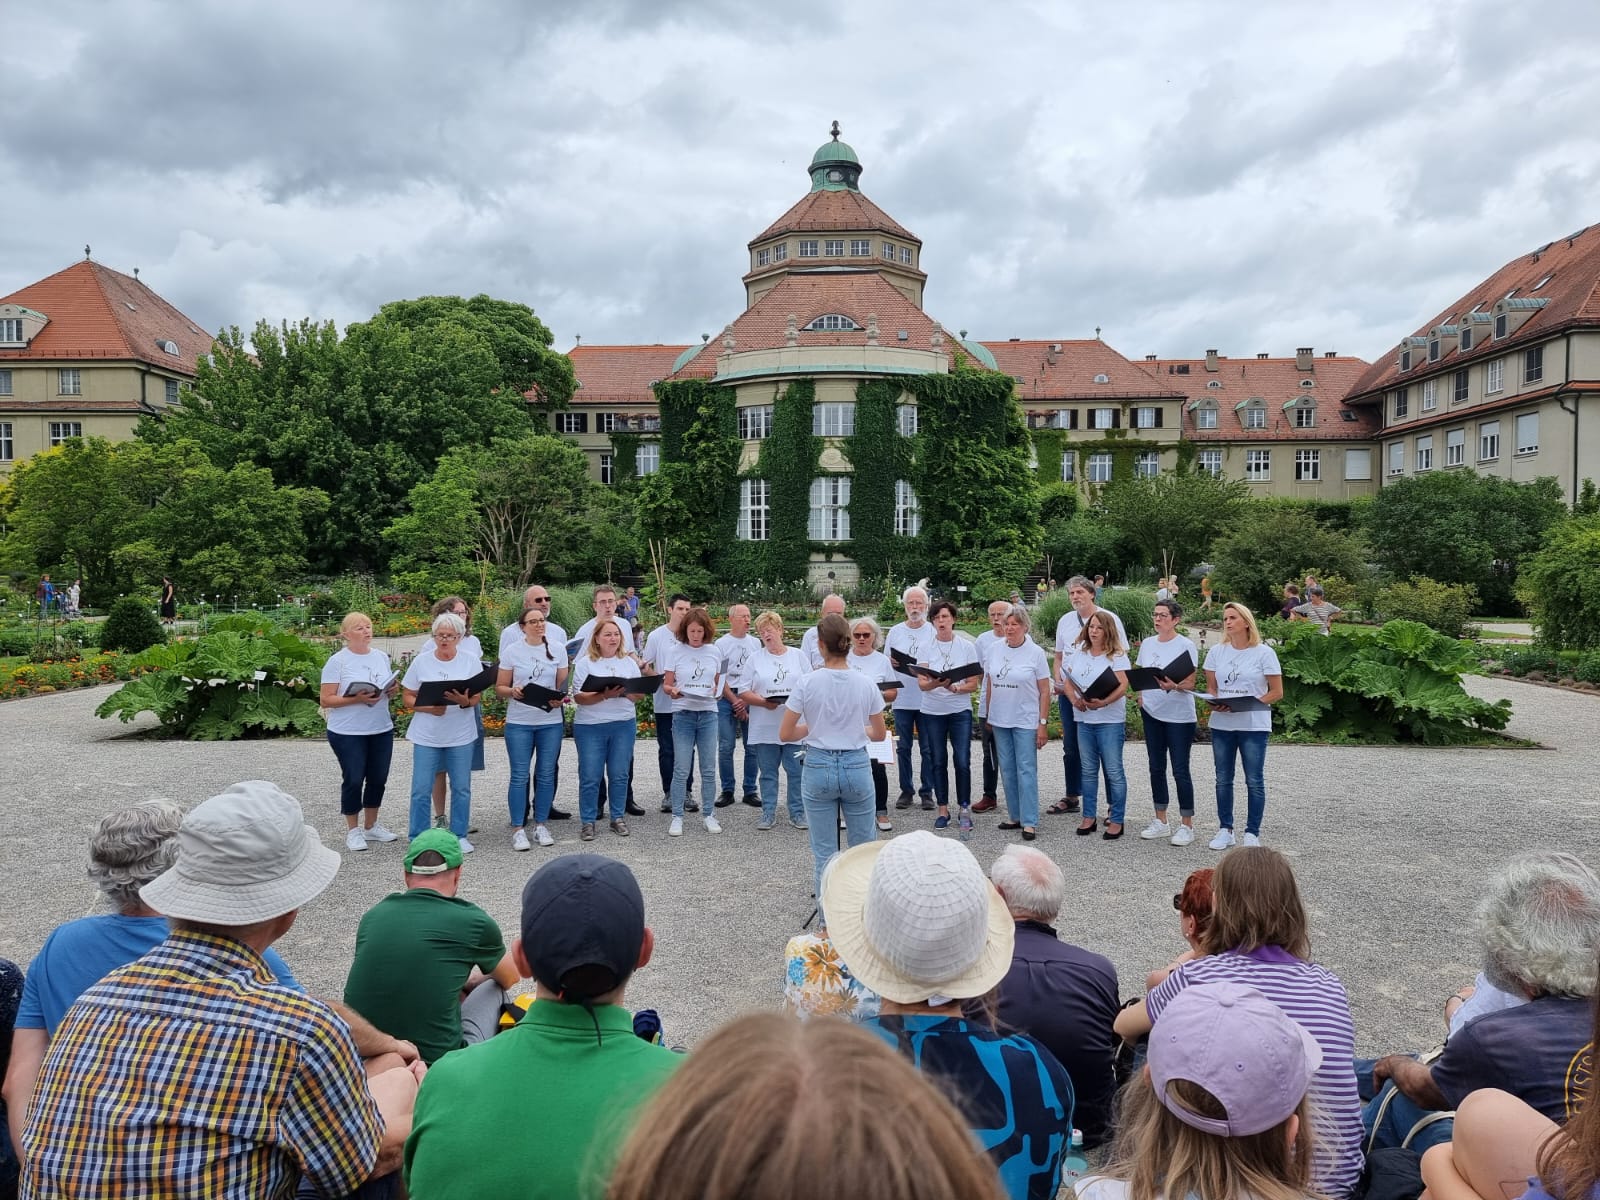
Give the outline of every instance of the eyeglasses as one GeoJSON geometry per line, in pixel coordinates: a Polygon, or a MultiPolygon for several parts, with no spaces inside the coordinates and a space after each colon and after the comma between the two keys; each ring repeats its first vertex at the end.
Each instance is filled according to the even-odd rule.
{"type": "Polygon", "coordinates": [[[859,633],[853,633],[851,637],[855,640],[872,640],[874,636],[871,632],[861,632],[859,633]]]}

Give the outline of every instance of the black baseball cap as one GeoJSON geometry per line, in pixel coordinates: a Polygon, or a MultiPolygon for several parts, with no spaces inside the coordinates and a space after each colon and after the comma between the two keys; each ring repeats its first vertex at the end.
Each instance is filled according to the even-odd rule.
{"type": "Polygon", "coordinates": [[[522,897],[521,922],[522,950],[537,981],[572,1002],[581,1002],[620,986],[636,968],[643,943],[645,924],[643,895],[630,868],[620,861],[596,854],[570,854],[550,861],[536,871],[525,886],[522,897]],[[604,968],[613,981],[591,995],[577,994],[565,980],[572,972],[585,967],[604,968]]]}

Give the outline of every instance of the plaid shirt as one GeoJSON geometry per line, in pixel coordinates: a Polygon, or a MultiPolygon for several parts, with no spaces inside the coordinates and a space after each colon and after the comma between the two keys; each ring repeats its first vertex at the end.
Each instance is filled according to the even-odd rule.
{"type": "Polygon", "coordinates": [[[242,942],[181,930],[85,992],[63,1020],[41,1071],[31,1117],[23,1136],[23,1197],[288,1197],[302,1175],[324,1195],[343,1195],[368,1178],[376,1162],[383,1126],[349,1030],[324,1004],[275,984],[261,957],[242,942]]]}

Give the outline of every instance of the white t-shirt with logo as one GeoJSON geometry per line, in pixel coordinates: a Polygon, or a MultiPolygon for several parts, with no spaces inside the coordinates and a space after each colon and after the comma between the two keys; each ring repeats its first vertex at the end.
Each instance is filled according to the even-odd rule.
{"type": "MultiPolygon", "coordinates": [[[[381,650],[371,649],[365,654],[357,654],[345,647],[329,657],[322,670],[320,683],[337,683],[336,694],[343,696],[351,683],[369,683],[381,689],[392,673],[389,656],[381,650]]],[[[394,728],[388,698],[382,697],[372,705],[360,704],[343,705],[326,709],[327,728],[330,732],[354,736],[366,736],[388,732],[394,728]]]]}
{"type": "MultiPolygon", "coordinates": [[[[502,670],[510,670],[512,687],[517,688],[529,683],[553,690],[557,689],[557,673],[565,664],[564,641],[531,645],[525,640],[503,648],[499,665],[502,670]]],[[[529,706],[511,697],[507,702],[505,720],[507,724],[542,726],[561,723],[564,717],[559,706],[552,710],[541,706],[529,706]]]]}
{"type": "Polygon", "coordinates": [[[695,647],[680,642],[674,652],[670,669],[674,675],[674,686],[683,694],[673,700],[673,711],[715,711],[722,684],[722,654],[714,643],[695,647]]]}
{"type": "MultiPolygon", "coordinates": [[[[456,660],[465,659],[475,663],[484,661],[480,639],[469,632],[458,642],[456,660]]],[[[434,653],[438,647],[431,635],[419,649],[418,656],[434,653]]]]}
{"type": "MultiPolygon", "coordinates": [[[[944,670],[979,663],[976,642],[954,632],[950,641],[940,641],[936,636],[927,640],[921,662],[936,670],[944,670]]],[[[922,711],[930,715],[950,715],[971,710],[972,697],[970,693],[957,693],[944,686],[922,692],[922,711]]]]}
{"type": "MultiPolygon", "coordinates": [[[[572,682],[575,695],[589,675],[617,678],[635,678],[641,675],[638,664],[628,655],[591,660],[586,652],[575,659],[572,671],[572,682]]],[[[628,694],[618,698],[577,705],[574,715],[574,724],[597,724],[636,719],[636,700],[628,694]]]]}
{"type": "MultiPolygon", "coordinates": [[[[646,663],[651,664],[655,674],[663,674],[672,669],[673,659],[680,645],[675,632],[667,625],[662,625],[651,631],[645,639],[641,654],[646,663]]],[[[653,695],[654,713],[659,714],[670,714],[675,711],[676,703],[663,689],[658,689],[653,695]]]]}
{"type": "MultiPolygon", "coordinates": [[[[1075,609],[1069,608],[1058,621],[1055,638],[1055,652],[1064,656],[1072,651],[1085,622],[1079,615],[1075,609]]],[[[1125,649],[1129,643],[1122,621],[1115,613],[1105,609],[1095,609],[1106,613],[1112,617],[1121,643],[1125,649]]]]}
{"type": "MultiPolygon", "coordinates": [[[[474,742],[478,736],[473,707],[465,707],[446,701],[443,717],[418,711],[413,715],[405,738],[415,744],[438,748],[450,748],[474,742]]],[[[440,661],[432,651],[417,654],[409,665],[401,685],[406,689],[415,691],[422,683],[459,680],[471,677],[483,669],[478,655],[469,655],[463,648],[450,661],[440,661]]]]}
{"type": "MultiPolygon", "coordinates": [[[[1082,647],[1074,650],[1063,659],[1063,671],[1081,692],[1092,686],[1107,668],[1124,672],[1132,667],[1126,654],[1110,656],[1092,654],[1082,647]]],[[[1099,708],[1080,711],[1073,707],[1074,719],[1079,723],[1100,724],[1124,723],[1126,718],[1124,700],[1099,708]]]]}
{"type": "Polygon", "coordinates": [[[1040,714],[1039,680],[1051,680],[1051,668],[1043,648],[1026,636],[1019,646],[1013,647],[999,637],[987,648],[986,677],[992,689],[989,701],[988,721],[992,727],[1017,729],[1038,727],[1040,714]]]}
{"type": "Polygon", "coordinates": [[[763,648],[760,639],[749,633],[740,638],[728,633],[720,636],[715,644],[722,657],[724,683],[736,693],[745,689],[743,681],[750,659],[763,648]]]}
{"type": "Polygon", "coordinates": [[[846,655],[845,659],[847,666],[862,673],[875,683],[884,683],[901,687],[900,682],[887,656],[883,652],[874,650],[866,654],[858,654],[853,651],[846,655]]]}
{"type": "Polygon", "coordinates": [[[987,655],[997,643],[1004,643],[1004,636],[996,633],[992,628],[978,634],[975,640],[979,664],[985,666],[986,673],[980,684],[978,707],[978,718],[986,718],[988,711],[987,655]]]}
{"type": "Polygon", "coordinates": [[[883,711],[884,705],[881,693],[875,684],[859,671],[826,668],[803,675],[789,698],[786,709],[799,715],[807,730],[805,746],[822,750],[864,749],[867,741],[866,725],[873,715],[883,711]]]}
{"type": "MultiPolygon", "coordinates": [[[[784,654],[775,656],[763,646],[752,657],[747,667],[744,689],[762,697],[790,695],[802,676],[809,673],[810,669],[802,652],[787,647],[784,654]]],[[[749,709],[748,745],[778,744],[783,709],[781,705],[772,709],[753,705],[749,709]]]]}
{"type": "MultiPolygon", "coordinates": [[[[545,639],[549,645],[552,653],[559,660],[566,660],[566,644],[568,640],[566,633],[557,623],[546,620],[545,639]]],[[[499,642],[499,653],[502,661],[512,646],[526,643],[525,632],[519,624],[513,623],[502,629],[499,642]]]]}
{"type": "MultiPolygon", "coordinates": [[[[1189,691],[1153,689],[1138,693],[1139,704],[1144,713],[1166,723],[1195,723],[1197,719],[1193,695],[1189,691]]],[[[1153,636],[1144,639],[1141,643],[1136,663],[1139,667],[1163,667],[1187,653],[1191,662],[1199,664],[1200,656],[1193,642],[1183,635],[1177,635],[1165,642],[1153,636]]]]}
{"type": "MultiPolygon", "coordinates": [[[[1282,676],[1281,667],[1274,650],[1264,643],[1240,650],[1225,642],[1210,648],[1205,658],[1204,670],[1215,675],[1217,696],[1222,699],[1229,695],[1259,697],[1267,693],[1267,676],[1282,676]]],[[[1271,714],[1270,709],[1241,713],[1212,711],[1209,720],[1210,727],[1228,731],[1271,732],[1271,714]]]]}
{"type": "MultiPolygon", "coordinates": [[[[928,647],[934,639],[936,631],[931,623],[925,621],[914,630],[904,621],[891,628],[886,638],[886,650],[899,650],[909,655],[914,662],[923,662],[928,647]]],[[[908,675],[896,672],[902,686],[894,703],[894,708],[919,712],[923,707],[923,696],[915,675],[908,675]]]]}
{"type": "MultiPolygon", "coordinates": [[[[582,643],[577,656],[586,656],[590,637],[599,618],[590,618],[573,634],[573,639],[582,643]]],[[[626,653],[632,653],[635,648],[634,634],[629,623],[619,615],[612,618],[618,626],[622,636],[622,650],[626,653]]]]}

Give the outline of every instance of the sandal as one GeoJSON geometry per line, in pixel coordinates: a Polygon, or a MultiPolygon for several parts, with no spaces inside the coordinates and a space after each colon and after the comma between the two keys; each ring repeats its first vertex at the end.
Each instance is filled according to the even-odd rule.
{"type": "Polygon", "coordinates": [[[1072,797],[1066,797],[1049,806],[1046,811],[1051,814],[1059,815],[1073,813],[1079,811],[1080,805],[1078,798],[1072,797]]]}

